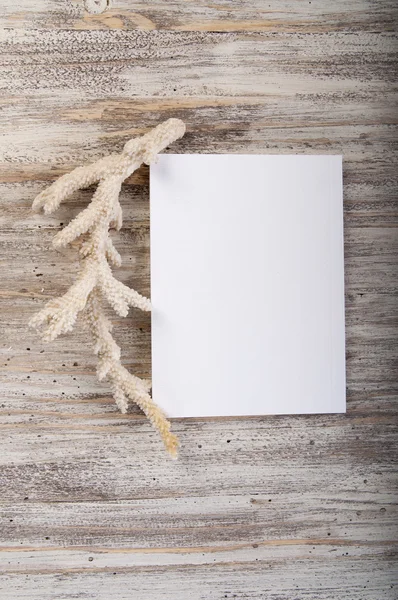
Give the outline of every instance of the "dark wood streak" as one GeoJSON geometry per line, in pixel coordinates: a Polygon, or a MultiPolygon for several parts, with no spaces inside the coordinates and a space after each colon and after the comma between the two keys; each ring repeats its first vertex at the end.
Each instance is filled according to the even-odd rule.
{"type": "MultiPolygon", "coordinates": [[[[96,16],[84,15],[81,0],[2,0],[0,10],[0,116],[3,137],[0,146],[0,414],[0,598],[51,600],[58,598],[166,600],[293,600],[394,600],[397,596],[397,359],[398,225],[396,149],[397,10],[394,1],[268,2],[261,0],[115,1],[112,11],[96,16]],[[97,382],[91,345],[81,330],[45,346],[27,327],[28,318],[50,298],[63,292],[73,279],[77,259],[74,250],[53,251],[51,241],[56,232],[89,201],[92,189],[77,194],[53,216],[31,215],[30,206],[35,195],[66,171],[120,149],[125,141],[173,115],[187,121],[188,134],[173,147],[174,152],[343,154],[347,341],[347,415],[174,420],[173,426],[183,443],[179,462],[169,462],[148,422],[134,406],[127,416],[117,413],[106,384],[97,382]]],[[[148,169],[140,169],[123,187],[124,227],[114,240],[125,261],[117,276],[147,295],[149,291],[149,244],[148,169]]],[[[112,316],[125,365],[141,376],[150,376],[150,316],[134,311],[125,320],[112,316]]]]}

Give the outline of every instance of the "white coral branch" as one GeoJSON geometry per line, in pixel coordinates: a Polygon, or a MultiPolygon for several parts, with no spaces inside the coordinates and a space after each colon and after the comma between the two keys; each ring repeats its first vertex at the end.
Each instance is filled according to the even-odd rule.
{"type": "Polygon", "coordinates": [[[56,247],[63,247],[77,239],[80,246],[80,272],[75,282],[63,296],[47,303],[43,310],[31,318],[30,325],[41,332],[43,339],[50,341],[72,329],[80,312],[93,337],[95,344],[94,350],[98,357],[97,374],[100,380],[108,378],[115,401],[121,412],[126,412],[129,400],[134,402],[142,409],[161,436],[167,450],[175,457],[178,447],[178,439],[170,431],[170,424],[161,410],[153,401],[150,395],[151,383],[132,375],[120,364],[120,349],[111,335],[111,325],[104,313],[101,302],[104,298],[120,316],[126,316],[130,306],[146,311],[151,310],[150,300],[115,279],[110,266],[120,266],[121,258],[114,246],[109,235],[109,228],[121,229],[122,223],[122,210],[118,199],[122,182],[143,163],[150,164],[161,150],[183,135],[185,131],[185,124],[177,119],[169,119],[145,135],[127,142],[121,154],[108,156],[86,167],[80,167],[62,177],[36,197],[33,203],[33,210],[43,209],[46,214],[54,212],[62,202],[79,189],[98,183],[98,187],[89,205],[59,233],[55,237],[52,244],[56,247]]]}
{"type": "Polygon", "coordinates": [[[110,155],[90,165],[76,168],[73,171],[62,176],[49,187],[44,190],[34,199],[32,206],[33,210],[38,213],[42,207],[46,214],[50,214],[56,210],[64,200],[71,196],[77,190],[86,188],[100,180],[102,175],[112,164],[116,165],[119,159],[119,155],[110,155]]]}
{"type": "Polygon", "coordinates": [[[52,341],[61,334],[66,333],[72,330],[79,312],[84,309],[89,295],[96,285],[95,271],[90,258],[84,264],[76,281],[63,296],[49,301],[43,310],[33,316],[30,322],[30,326],[38,330],[42,330],[42,338],[46,341],[52,341]]]}
{"type": "Polygon", "coordinates": [[[178,448],[178,438],[170,432],[170,425],[163,412],[154,402],[149,394],[150,382],[141,379],[131,374],[120,364],[120,350],[110,333],[111,325],[104,313],[99,296],[95,289],[90,295],[83,316],[84,320],[95,341],[95,351],[98,356],[97,374],[100,380],[107,378],[110,382],[115,400],[120,410],[125,413],[130,399],[140,407],[160,434],[165,446],[172,456],[176,456],[178,448]]]}
{"type": "Polygon", "coordinates": [[[107,244],[105,254],[106,254],[106,258],[111,265],[116,267],[120,267],[122,263],[122,261],[121,257],[119,253],[114,246],[112,240],[108,237],[107,244]]]}

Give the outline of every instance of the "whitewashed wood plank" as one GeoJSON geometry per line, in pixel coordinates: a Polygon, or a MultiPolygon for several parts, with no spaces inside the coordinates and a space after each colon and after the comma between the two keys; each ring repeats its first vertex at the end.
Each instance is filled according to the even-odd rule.
{"type": "MultiPolygon", "coordinates": [[[[388,547],[376,556],[369,557],[348,546],[337,549],[332,547],[304,546],[280,558],[274,547],[268,554],[256,549],[247,552],[245,558],[242,552],[235,561],[225,554],[222,561],[217,555],[203,555],[204,564],[192,564],[192,554],[187,555],[191,563],[153,567],[143,565],[122,567],[123,559],[118,561],[108,552],[101,560],[107,567],[98,569],[94,566],[98,556],[90,551],[89,555],[75,552],[75,562],[81,562],[77,568],[69,567],[54,573],[30,571],[5,575],[1,580],[2,590],[15,598],[49,600],[60,598],[70,600],[78,598],[108,600],[111,595],[119,600],[130,600],[133,594],[143,600],[185,600],[189,597],[195,600],[214,600],[240,598],[251,600],[289,600],[293,598],[305,598],[309,600],[324,600],[349,598],[353,600],[391,600],[395,597],[397,580],[393,554],[388,547]]],[[[132,556],[128,555],[130,565],[132,556]]]]}
{"type": "Polygon", "coordinates": [[[205,0],[181,0],[165,3],[160,0],[153,0],[149,3],[144,0],[136,0],[133,5],[129,0],[115,0],[111,10],[99,15],[91,15],[84,12],[82,0],[3,0],[0,15],[3,26],[15,28],[96,30],[101,29],[132,29],[151,30],[156,29],[214,31],[285,31],[295,33],[319,31],[364,30],[393,30],[396,6],[394,2],[385,0],[375,3],[370,0],[352,0],[348,3],[341,0],[337,0],[332,4],[318,3],[298,3],[291,0],[268,4],[260,0],[220,0],[216,2],[205,0]]]}

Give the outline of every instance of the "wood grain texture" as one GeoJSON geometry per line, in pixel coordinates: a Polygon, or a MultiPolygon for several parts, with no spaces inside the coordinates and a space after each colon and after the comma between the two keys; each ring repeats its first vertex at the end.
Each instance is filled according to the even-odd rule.
{"type": "MultiPolygon", "coordinates": [[[[258,600],[392,600],[397,598],[397,403],[398,226],[397,193],[397,13],[395,2],[366,0],[323,2],[243,0],[115,1],[112,11],[96,16],[86,15],[79,0],[2,0],[0,8],[0,99],[2,136],[0,146],[0,304],[0,598],[35,600],[75,599],[216,600],[227,598],[258,600]],[[348,415],[174,420],[173,426],[183,442],[179,462],[170,462],[146,419],[133,407],[127,416],[117,412],[106,385],[98,383],[90,344],[82,330],[44,346],[25,324],[48,298],[62,293],[73,279],[77,259],[73,250],[54,251],[50,244],[55,233],[86,204],[93,190],[79,192],[53,216],[32,215],[29,208],[35,195],[65,171],[116,150],[132,135],[140,134],[170,115],[184,119],[189,127],[186,136],[172,148],[175,152],[290,153],[338,153],[344,155],[344,191],[348,415]]],[[[149,247],[148,170],[142,168],[123,187],[124,228],[114,240],[125,261],[117,277],[142,292],[149,293],[149,247]]],[[[135,311],[126,320],[112,316],[124,363],[139,375],[150,376],[150,316],[135,311]]]]}
{"type": "Polygon", "coordinates": [[[291,0],[281,0],[274,2],[258,0],[178,0],[173,2],[137,0],[133,2],[129,0],[119,0],[113,3],[112,9],[100,15],[90,15],[83,10],[83,0],[38,0],[34,3],[30,0],[2,0],[1,13],[3,20],[2,27],[41,29],[111,30],[118,29],[204,31],[282,31],[295,33],[366,30],[376,31],[380,29],[394,31],[394,10],[397,4],[393,1],[355,0],[348,1],[336,0],[332,3],[318,1],[302,2],[291,0]]]}

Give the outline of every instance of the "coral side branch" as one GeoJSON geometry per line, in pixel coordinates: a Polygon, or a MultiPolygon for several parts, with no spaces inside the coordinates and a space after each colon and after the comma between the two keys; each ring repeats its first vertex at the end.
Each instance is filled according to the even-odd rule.
{"type": "Polygon", "coordinates": [[[35,198],[32,208],[37,211],[41,209],[48,214],[53,212],[76,191],[97,183],[98,187],[89,205],[55,236],[53,244],[57,249],[77,241],[79,247],[80,269],[76,280],[64,295],[48,302],[42,310],[31,319],[30,325],[38,330],[46,342],[72,330],[80,313],[94,340],[94,350],[98,358],[97,374],[100,380],[105,378],[109,381],[116,404],[122,412],[126,412],[130,400],[141,408],[160,435],[166,448],[172,456],[176,456],[179,444],[176,436],[170,432],[170,424],[161,410],[150,397],[151,382],[141,379],[128,372],[120,361],[120,349],[111,335],[111,325],[105,315],[103,304],[104,300],[121,316],[126,316],[130,306],[146,311],[151,311],[150,301],[115,278],[111,267],[121,266],[121,257],[114,246],[109,234],[110,228],[120,229],[122,225],[122,211],[119,200],[121,185],[142,163],[149,164],[155,160],[157,154],[185,133],[185,124],[177,119],[169,119],[140,138],[133,139],[126,143],[121,153],[108,156],[88,166],[80,167],[63,176],[35,198]]]}

